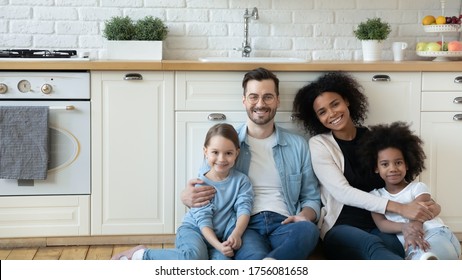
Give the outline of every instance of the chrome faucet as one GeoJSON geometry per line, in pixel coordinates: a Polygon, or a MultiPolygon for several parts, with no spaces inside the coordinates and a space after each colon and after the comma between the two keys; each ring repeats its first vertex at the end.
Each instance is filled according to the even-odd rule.
{"type": "Polygon", "coordinates": [[[242,51],[242,57],[249,57],[252,50],[249,40],[249,18],[252,18],[256,20],[259,18],[258,11],[258,10],[255,6],[250,14],[248,9],[245,10],[244,17],[244,40],[242,44],[242,48],[235,49],[241,51],[242,51]]]}

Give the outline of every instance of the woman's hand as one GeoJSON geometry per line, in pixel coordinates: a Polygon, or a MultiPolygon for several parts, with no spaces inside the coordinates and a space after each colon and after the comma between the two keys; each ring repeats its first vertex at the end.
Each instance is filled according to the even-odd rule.
{"type": "Polygon", "coordinates": [[[429,207],[430,206],[434,204],[436,202],[431,201],[423,202],[416,201],[414,200],[413,202],[406,204],[402,204],[402,208],[399,214],[409,219],[410,220],[415,220],[423,223],[424,222],[430,220],[434,218],[434,216],[432,212],[429,207]]]}
{"type": "Polygon", "coordinates": [[[181,200],[183,204],[190,208],[193,207],[201,207],[207,205],[214,196],[216,191],[214,187],[208,186],[201,186],[195,187],[196,184],[202,184],[205,182],[201,180],[196,178],[188,181],[186,188],[182,191],[181,196],[181,200]]]}
{"type": "Polygon", "coordinates": [[[436,202],[432,199],[428,200],[430,201],[424,202],[424,204],[432,213],[434,218],[440,214],[441,210],[441,206],[436,202]]]}

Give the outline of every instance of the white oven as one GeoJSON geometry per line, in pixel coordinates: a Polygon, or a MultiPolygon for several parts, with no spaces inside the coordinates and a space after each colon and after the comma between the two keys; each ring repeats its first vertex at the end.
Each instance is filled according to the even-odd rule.
{"type": "Polygon", "coordinates": [[[46,180],[30,180],[0,179],[0,196],[66,195],[82,195],[91,193],[90,165],[91,161],[90,140],[90,77],[88,72],[63,71],[57,72],[29,71],[2,71],[0,75],[0,106],[48,106],[49,117],[48,128],[48,168],[46,180]]]}

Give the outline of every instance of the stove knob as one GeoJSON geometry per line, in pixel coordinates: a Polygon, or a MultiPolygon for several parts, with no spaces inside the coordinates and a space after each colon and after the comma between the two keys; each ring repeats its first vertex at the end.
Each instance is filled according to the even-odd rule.
{"type": "Polygon", "coordinates": [[[46,94],[50,94],[51,93],[53,88],[52,87],[50,84],[46,84],[42,85],[41,89],[42,93],[46,94]]]}
{"type": "Polygon", "coordinates": [[[8,90],[8,86],[6,84],[2,83],[0,83],[0,94],[5,94],[8,90]]]}

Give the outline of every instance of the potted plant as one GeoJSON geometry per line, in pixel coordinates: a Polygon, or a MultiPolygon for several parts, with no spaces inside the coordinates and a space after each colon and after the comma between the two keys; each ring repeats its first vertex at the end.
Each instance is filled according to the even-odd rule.
{"type": "Polygon", "coordinates": [[[383,22],[380,18],[372,18],[365,21],[366,22],[361,22],[354,31],[354,35],[355,35],[357,39],[361,40],[362,44],[363,56],[363,60],[368,61],[375,61],[381,59],[382,43],[383,40],[387,39],[387,38],[391,31],[391,27],[387,22],[383,22]]]}
{"type": "Polygon", "coordinates": [[[162,60],[162,42],[166,37],[168,33],[168,29],[161,19],[148,16],[135,22],[129,16],[121,17],[116,16],[105,22],[105,28],[102,35],[108,40],[107,45],[108,59],[142,60],[162,60]]]}

